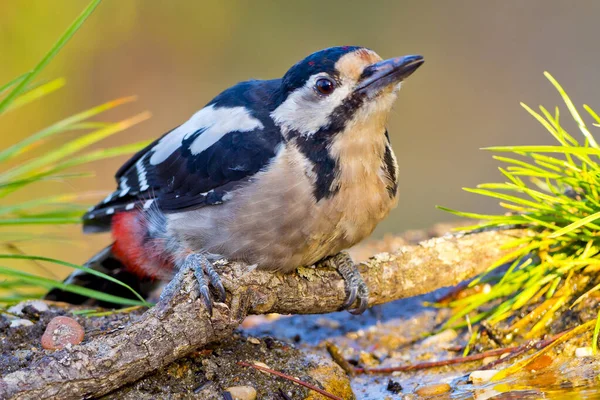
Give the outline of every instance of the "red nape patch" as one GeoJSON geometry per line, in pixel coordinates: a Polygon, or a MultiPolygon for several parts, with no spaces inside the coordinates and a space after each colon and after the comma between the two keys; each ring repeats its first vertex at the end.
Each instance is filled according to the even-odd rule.
{"type": "Polygon", "coordinates": [[[161,278],[167,276],[173,267],[165,261],[166,257],[161,239],[152,239],[148,237],[148,232],[146,220],[140,211],[132,211],[114,214],[112,221],[112,234],[115,241],[112,248],[113,252],[119,259],[126,266],[127,270],[137,275],[141,278],[161,278]]]}

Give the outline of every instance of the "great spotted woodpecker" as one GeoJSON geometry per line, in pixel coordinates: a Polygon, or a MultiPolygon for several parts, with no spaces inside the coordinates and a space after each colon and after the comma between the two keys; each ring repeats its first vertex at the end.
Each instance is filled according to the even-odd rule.
{"type": "MultiPolygon", "coordinates": [[[[398,168],[386,128],[386,122],[402,82],[424,62],[422,56],[412,55],[384,60],[367,48],[344,46],[318,51],[291,67],[281,79],[245,81],[225,90],[183,124],[175,128],[135,155],[116,172],[118,189],[83,216],[84,232],[112,232],[114,243],[87,262],[90,267],[115,275],[139,289],[141,284],[151,285],[153,280],[168,280],[176,273],[192,269],[197,277],[202,298],[210,312],[213,306],[208,284],[215,288],[217,300],[223,301],[226,294],[213,262],[218,259],[240,260],[264,270],[289,272],[300,266],[329,264],[335,266],[346,282],[347,296],[343,309],[350,309],[358,298],[357,313],[363,312],[368,307],[368,289],[345,250],[368,236],[397,203],[398,168]]],[[[79,273],[67,279],[71,282],[100,288],[102,284],[95,276],[79,273]]],[[[56,289],[47,296],[57,300],[77,301],[56,289]]]]}

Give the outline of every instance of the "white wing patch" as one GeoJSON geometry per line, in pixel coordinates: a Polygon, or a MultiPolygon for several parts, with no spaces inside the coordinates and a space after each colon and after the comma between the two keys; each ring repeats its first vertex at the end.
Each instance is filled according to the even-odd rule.
{"type": "Polygon", "coordinates": [[[144,202],[143,208],[145,209],[149,209],[153,203],[154,201],[153,199],[149,199],[144,202]]]}
{"type": "Polygon", "coordinates": [[[145,167],[144,167],[142,163],[144,159],[144,156],[143,158],[139,160],[136,164],[136,169],[138,177],[139,188],[141,192],[143,192],[150,188],[149,187],[147,180],[145,167]]]}
{"type": "Polygon", "coordinates": [[[338,107],[349,94],[351,90],[351,85],[343,83],[337,87],[331,95],[327,96],[323,96],[316,93],[314,86],[318,79],[327,76],[323,74],[315,74],[309,78],[304,86],[297,89],[288,96],[285,101],[272,112],[271,116],[275,123],[286,131],[294,130],[305,136],[312,135],[329,124],[330,116],[335,108],[338,107]]]}
{"type": "Polygon", "coordinates": [[[124,196],[129,192],[130,188],[127,183],[127,179],[128,178],[124,177],[120,180],[120,182],[119,186],[121,190],[119,193],[119,197],[123,197],[124,196]]]}
{"type": "Polygon", "coordinates": [[[200,130],[204,131],[191,143],[190,150],[193,155],[200,153],[211,146],[228,133],[236,131],[247,132],[257,129],[264,129],[263,124],[257,119],[250,115],[249,111],[244,107],[217,107],[211,105],[202,109],[193,115],[190,119],[180,126],[169,133],[154,146],[151,150],[150,165],[157,165],[164,161],[178,149],[182,146],[182,141],[200,130]]]}

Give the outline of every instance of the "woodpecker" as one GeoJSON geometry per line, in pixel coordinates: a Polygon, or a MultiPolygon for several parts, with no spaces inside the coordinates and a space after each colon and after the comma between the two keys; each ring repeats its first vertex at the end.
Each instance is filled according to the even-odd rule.
{"type": "MultiPolygon", "coordinates": [[[[330,47],[314,53],[294,65],[279,79],[245,81],[223,91],[188,120],[165,134],[126,162],[116,173],[117,189],[83,216],[85,233],[111,231],[114,242],[90,260],[88,266],[119,278],[139,289],[191,269],[198,281],[200,294],[208,310],[212,312],[211,286],[216,300],[224,301],[226,294],[214,262],[219,259],[238,260],[265,270],[289,273],[301,266],[334,266],[345,280],[347,296],[342,308],[361,314],[368,306],[368,289],[346,250],[371,234],[376,226],[398,203],[398,167],[385,126],[402,82],[424,62],[423,56],[411,55],[384,60],[370,49],[354,46],[330,47]]],[[[66,281],[109,291],[97,277],[79,271],[66,281]]],[[[48,298],[73,302],[84,301],[59,290],[48,293],[48,298]]]]}

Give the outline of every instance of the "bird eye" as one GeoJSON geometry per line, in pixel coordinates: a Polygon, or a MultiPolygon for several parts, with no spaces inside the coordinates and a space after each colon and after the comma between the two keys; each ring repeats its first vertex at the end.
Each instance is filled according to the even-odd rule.
{"type": "Polygon", "coordinates": [[[325,78],[321,78],[316,81],[315,86],[316,90],[320,93],[324,95],[328,95],[332,93],[335,89],[335,85],[333,81],[329,79],[325,78]]]}

